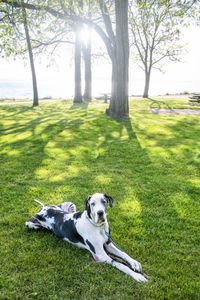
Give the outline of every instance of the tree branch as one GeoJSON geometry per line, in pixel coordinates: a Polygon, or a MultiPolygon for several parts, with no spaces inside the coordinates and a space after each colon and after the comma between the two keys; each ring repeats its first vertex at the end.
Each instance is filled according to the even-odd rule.
{"type": "Polygon", "coordinates": [[[134,44],[136,47],[139,54],[141,60],[144,65],[145,65],[145,61],[139,46],[138,44],[134,30],[131,28],[132,33],[134,38],[134,44]]]}
{"type": "Polygon", "coordinates": [[[103,41],[107,49],[109,56],[112,57],[113,48],[109,38],[101,27],[95,23],[90,20],[74,15],[71,15],[66,12],[62,13],[48,6],[36,5],[31,4],[27,3],[23,3],[16,0],[0,0],[0,3],[4,3],[17,8],[21,8],[23,7],[27,9],[39,11],[44,10],[53,16],[60,19],[64,20],[69,19],[73,22],[82,22],[90,26],[92,26],[99,35],[103,41]]]}
{"type": "Polygon", "coordinates": [[[47,46],[60,43],[66,43],[74,45],[75,43],[71,41],[65,40],[55,40],[47,42],[43,42],[38,40],[32,39],[31,40],[32,42],[39,43],[31,48],[35,48],[34,49],[41,47],[42,46],[47,46]]]}
{"type": "Polygon", "coordinates": [[[104,0],[99,0],[99,4],[101,12],[103,18],[107,33],[110,38],[111,42],[113,45],[114,47],[115,45],[115,37],[112,27],[112,25],[110,17],[106,4],[104,0]]]}

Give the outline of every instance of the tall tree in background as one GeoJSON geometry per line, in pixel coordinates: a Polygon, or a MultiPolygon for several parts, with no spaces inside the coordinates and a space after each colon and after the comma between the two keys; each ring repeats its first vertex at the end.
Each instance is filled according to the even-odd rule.
{"type": "Polygon", "coordinates": [[[163,67],[162,63],[167,61],[180,62],[180,57],[183,47],[179,42],[180,40],[180,22],[185,13],[195,1],[181,0],[174,1],[170,0],[165,1],[161,0],[156,1],[152,0],[147,1],[141,0],[134,0],[129,2],[129,11],[130,17],[129,19],[132,43],[134,47],[133,52],[134,59],[138,62],[139,66],[144,70],[145,78],[145,83],[143,97],[147,98],[149,94],[150,78],[153,67],[154,68],[162,71],[163,67]]]}
{"type": "Polygon", "coordinates": [[[91,40],[91,28],[89,27],[87,27],[87,38],[82,44],[82,48],[84,63],[85,79],[85,83],[84,94],[83,96],[85,100],[87,100],[91,101],[92,97],[92,72],[91,53],[91,49],[92,45],[91,40]]]}
{"type": "MultiPolygon", "coordinates": [[[[76,30],[75,29],[76,34],[75,45],[75,93],[74,102],[78,102],[80,103],[84,100],[92,100],[92,82],[91,59],[91,26],[86,25],[83,20],[81,21],[79,20],[75,26],[76,30]],[[83,97],[82,97],[81,62],[82,55],[83,53],[84,71],[84,77],[85,85],[83,97]],[[87,39],[83,40],[84,33],[87,33],[87,39]]],[[[74,12],[77,12],[80,18],[90,20],[91,18],[91,11],[92,9],[91,4],[91,0],[88,1],[78,0],[74,2],[74,12]]]]}
{"type": "Polygon", "coordinates": [[[2,23],[0,27],[0,37],[1,41],[0,52],[3,55],[7,57],[12,56],[16,57],[18,55],[24,55],[24,50],[26,46],[29,53],[29,58],[31,69],[32,76],[33,96],[33,106],[38,106],[38,95],[36,77],[32,50],[29,31],[26,11],[24,7],[22,9],[16,8],[12,8],[9,6],[1,5],[0,14],[0,23],[2,23]],[[25,47],[24,39],[27,42],[25,47]]]}
{"type": "Polygon", "coordinates": [[[129,115],[128,93],[128,89],[129,57],[129,49],[128,26],[128,0],[116,0],[115,3],[116,27],[116,51],[113,57],[113,70],[112,77],[113,85],[112,96],[110,105],[109,110],[109,115],[119,117],[124,117],[129,115]]]}
{"type": "MultiPolygon", "coordinates": [[[[84,65],[84,73],[85,83],[84,92],[83,96],[84,100],[88,100],[91,101],[92,97],[92,46],[92,27],[85,24],[83,24],[82,30],[83,35],[84,37],[85,35],[85,40],[82,39],[82,50],[84,65]]],[[[92,15],[96,14],[95,13],[95,9],[96,5],[95,6],[94,1],[90,0],[84,1],[82,0],[82,2],[83,13],[82,13],[86,19],[91,20],[92,15]]]]}
{"type": "Polygon", "coordinates": [[[23,21],[25,33],[27,45],[29,56],[30,63],[32,76],[33,94],[33,106],[37,106],[39,105],[38,96],[38,92],[36,76],[34,61],[33,55],[30,38],[28,25],[27,20],[26,10],[23,6],[22,9],[23,21]]]}
{"type": "Polygon", "coordinates": [[[109,107],[106,112],[109,116],[118,118],[125,117],[129,115],[128,93],[128,81],[129,59],[129,48],[128,25],[128,0],[122,0],[124,1],[116,0],[114,1],[114,5],[115,11],[114,15],[116,24],[116,32],[114,32],[112,19],[105,1],[99,0],[100,7],[103,20],[104,21],[105,31],[103,31],[97,26],[94,27],[101,37],[104,42],[111,60],[112,66],[112,84],[111,99],[109,107]]]}
{"type": "Polygon", "coordinates": [[[81,75],[81,36],[81,24],[78,22],[75,26],[75,47],[74,54],[75,72],[75,88],[74,99],[74,103],[81,103],[83,102],[82,98],[82,94],[81,75]]]}

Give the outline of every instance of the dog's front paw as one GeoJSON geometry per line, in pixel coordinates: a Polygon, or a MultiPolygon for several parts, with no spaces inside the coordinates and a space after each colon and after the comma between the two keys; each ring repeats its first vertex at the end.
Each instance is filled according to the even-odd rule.
{"type": "Polygon", "coordinates": [[[148,280],[145,276],[141,275],[143,274],[135,273],[133,277],[136,281],[140,283],[144,283],[148,282],[148,280]]]}
{"type": "Polygon", "coordinates": [[[135,260],[132,259],[130,263],[131,263],[131,267],[134,271],[141,272],[142,268],[140,263],[135,260]]]}

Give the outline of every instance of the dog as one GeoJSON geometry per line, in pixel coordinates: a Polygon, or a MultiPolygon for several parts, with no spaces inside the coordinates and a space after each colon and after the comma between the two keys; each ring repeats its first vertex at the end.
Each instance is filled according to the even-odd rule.
{"type": "Polygon", "coordinates": [[[109,226],[107,220],[106,214],[107,210],[107,206],[113,207],[113,203],[114,199],[110,195],[99,193],[87,197],[85,201],[85,210],[83,211],[76,212],[76,206],[71,202],[65,202],[58,205],[50,205],[44,206],[40,201],[36,200],[42,207],[37,214],[25,222],[26,226],[31,229],[36,229],[45,228],[49,230],[59,237],[71,244],[89,251],[97,262],[102,262],[107,263],[129,275],[137,281],[141,283],[148,281],[148,277],[143,273],[141,271],[141,264],[129,256],[116,245],[112,240],[110,236],[109,226]],[[106,253],[110,253],[110,256],[106,253]]]}

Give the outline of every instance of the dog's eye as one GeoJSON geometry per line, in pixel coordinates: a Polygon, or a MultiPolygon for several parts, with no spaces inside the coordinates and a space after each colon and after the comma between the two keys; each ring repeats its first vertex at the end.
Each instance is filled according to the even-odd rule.
{"type": "Polygon", "coordinates": [[[106,202],[107,201],[103,200],[101,201],[103,205],[106,205],[106,202]]]}
{"type": "Polygon", "coordinates": [[[94,208],[95,204],[96,203],[91,203],[91,207],[92,205],[94,208]]]}

